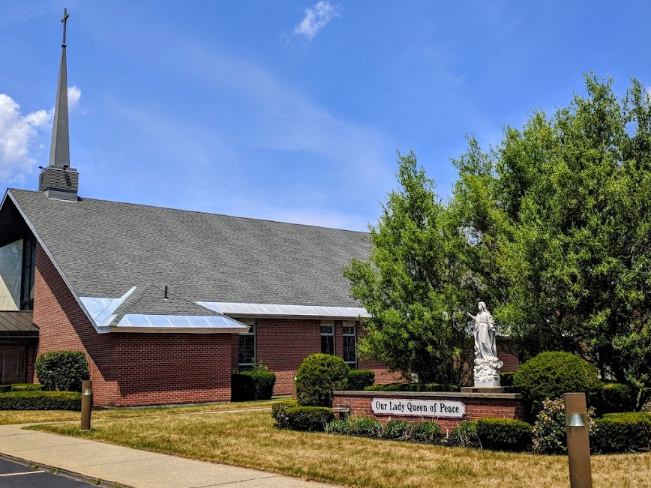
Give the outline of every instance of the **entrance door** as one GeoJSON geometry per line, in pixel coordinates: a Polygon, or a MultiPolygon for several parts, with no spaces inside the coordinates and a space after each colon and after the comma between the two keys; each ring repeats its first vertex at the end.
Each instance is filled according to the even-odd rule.
{"type": "Polygon", "coordinates": [[[25,362],[26,358],[26,346],[0,346],[0,383],[4,384],[11,383],[24,383],[26,380],[25,362]]]}

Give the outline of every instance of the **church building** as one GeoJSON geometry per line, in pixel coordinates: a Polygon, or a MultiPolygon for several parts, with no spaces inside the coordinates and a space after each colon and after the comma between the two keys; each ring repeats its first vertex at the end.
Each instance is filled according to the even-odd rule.
{"type": "Polygon", "coordinates": [[[340,356],[353,368],[373,369],[379,383],[396,379],[381,363],[358,361],[355,344],[363,333],[357,321],[368,314],[349,295],[349,284],[342,272],[352,258],[367,259],[370,249],[366,233],[90,199],[79,194],[79,171],[71,166],[69,150],[65,26],[49,163],[40,173],[38,191],[7,189],[0,205],[0,358],[2,383],[38,381],[33,367],[37,356],[48,351],[72,350],[86,353],[94,389],[94,404],[100,406],[126,406],[225,401],[231,398],[231,372],[251,368],[260,361],[278,375],[274,394],[291,394],[297,368],[308,354],[323,352],[340,356]]]}

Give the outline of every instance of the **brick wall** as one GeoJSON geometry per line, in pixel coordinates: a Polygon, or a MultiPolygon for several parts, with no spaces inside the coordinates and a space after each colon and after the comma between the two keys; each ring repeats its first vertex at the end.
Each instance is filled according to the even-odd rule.
{"type": "Polygon", "coordinates": [[[94,393],[94,404],[100,406],[126,406],[221,401],[230,400],[230,376],[233,365],[233,337],[228,334],[158,334],[120,333],[98,334],[83,312],[42,248],[38,245],[36,262],[34,322],[40,329],[38,354],[56,350],[77,350],[88,354],[90,372],[94,393]]]}
{"type": "Polygon", "coordinates": [[[404,420],[410,422],[420,422],[424,420],[431,420],[439,424],[445,433],[449,432],[460,423],[467,420],[471,421],[489,417],[524,420],[524,408],[522,402],[517,399],[505,398],[512,395],[505,395],[493,398],[472,398],[470,394],[440,395],[433,393],[426,394],[420,393],[416,394],[404,392],[394,395],[383,392],[376,392],[368,396],[344,392],[340,392],[335,395],[333,402],[333,408],[348,408],[351,415],[359,417],[373,417],[386,424],[390,418],[404,420]],[[464,418],[456,419],[424,417],[377,415],[373,413],[371,403],[374,397],[379,398],[396,399],[441,400],[456,401],[465,404],[466,412],[464,418]]]}
{"type": "MultiPolygon", "coordinates": [[[[274,390],[274,395],[289,395],[293,393],[293,387],[294,378],[301,363],[308,355],[321,352],[321,320],[301,320],[257,319],[257,352],[257,359],[270,368],[278,376],[274,390]]],[[[376,374],[376,383],[388,383],[401,380],[398,374],[388,372],[387,367],[377,361],[360,361],[358,367],[362,369],[372,369],[376,374]]],[[[343,328],[344,324],[340,321],[335,321],[335,351],[337,356],[343,357],[343,328]]],[[[361,329],[358,325],[357,330],[361,329]]]]}

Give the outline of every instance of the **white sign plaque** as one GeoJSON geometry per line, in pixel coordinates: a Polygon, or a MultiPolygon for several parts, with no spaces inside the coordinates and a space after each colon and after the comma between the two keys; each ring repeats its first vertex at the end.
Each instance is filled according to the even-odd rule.
{"type": "Polygon", "coordinates": [[[398,398],[372,398],[372,410],[375,415],[432,417],[443,418],[463,418],[465,414],[465,404],[457,401],[436,400],[400,399],[398,398]]]}

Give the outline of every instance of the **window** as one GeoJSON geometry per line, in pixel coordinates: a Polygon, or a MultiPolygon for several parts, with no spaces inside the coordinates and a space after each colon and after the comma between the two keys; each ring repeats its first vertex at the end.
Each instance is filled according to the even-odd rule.
{"type": "Polygon", "coordinates": [[[253,324],[246,324],[251,326],[248,332],[239,334],[238,357],[238,365],[240,371],[245,371],[253,369],[256,361],[256,326],[254,322],[253,324]]]}
{"type": "Polygon", "coordinates": [[[36,240],[32,234],[30,237],[25,239],[23,243],[22,269],[21,282],[20,310],[33,310],[34,292],[35,263],[36,247],[36,240]]]}
{"type": "Polygon", "coordinates": [[[321,325],[321,353],[326,354],[335,355],[334,336],[334,325],[321,325]]]}
{"type": "Polygon", "coordinates": [[[356,326],[343,326],[343,357],[345,362],[352,368],[357,368],[356,343],[356,326]]]}

